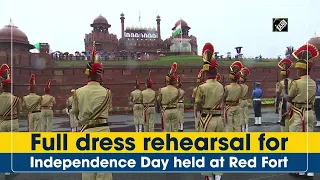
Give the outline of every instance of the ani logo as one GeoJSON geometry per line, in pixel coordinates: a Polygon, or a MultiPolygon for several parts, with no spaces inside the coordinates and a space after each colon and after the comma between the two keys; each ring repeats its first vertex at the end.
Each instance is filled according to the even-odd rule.
{"type": "Polygon", "coordinates": [[[273,28],[273,32],[288,32],[288,18],[273,18],[273,25],[272,23],[273,28]]]}

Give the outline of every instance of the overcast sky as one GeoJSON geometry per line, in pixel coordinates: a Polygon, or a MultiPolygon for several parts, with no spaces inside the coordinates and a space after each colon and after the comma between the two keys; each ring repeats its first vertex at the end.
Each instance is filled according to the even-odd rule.
{"type": "Polygon", "coordinates": [[[12,18],[14,24],[27,34],[31,45],[38,42],[49,43],[53,51],[58,50],[66,52],[84,51],[84,35],[91,32],[90,23],[101,13],[108,21],[112,26],[109,32],[116,34],[119,39],[121,35],[120,16],[122,12],[125,14],[125,26],[139,26],[139,10],[141,14],[141,26],[156,26],[156,16],[158,13],[161,17],[161,33],[162,39],[169,37],[172,32],[171,28],[174,26],[175,22],[181,18],[186,21],[191,28],[190,33],[198,38],[199,53],[206,42],[211,42],[220,54],[225,54],[229,51],[235,53],[234,46],[243,46],[243,54],[248,57],[253,57],[260,54],[264,57],[277,57],[277,55],[284,55],[285,48],[290,45],[297,47],[309,40],[317,31],[320,36],[320,16],[317,12],[320,8],[320,0],[268,0],[264,1],[258,0],[192,0],[181,1],[163,0],[159,1],[141,0],[119,0],[115,1],[97,0],[86,1],[82,0],[34,0],[30,1],[22,0],[1,0],[0,21],[0,26],[4,26],[9,23],[10,17],[12,18]],[[272,18],[277,18],[282,17],[289,18],[289,32],[272,32],[272,18]]]}

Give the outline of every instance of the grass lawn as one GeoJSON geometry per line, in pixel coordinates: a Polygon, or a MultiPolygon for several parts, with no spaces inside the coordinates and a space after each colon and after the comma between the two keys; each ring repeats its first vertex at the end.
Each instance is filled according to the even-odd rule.
{"type": "MultiPolygon", "coordinates": [[[[199,65],[200,67],[203,63],[201,56],[169,56],[165,57],[161,57],[160,60],[144,61],[126,60],[128,61],[100,61],[102,62],[104,66],[120,65],[133,66],[140,66],[138,65],[147,66],[157,66],[161,65],[166,66],[170,66],[173,62],[177,62],[179,64],[177,65],[188,66],[194,66],[199,65]]],[[[248,67],[259,66],[277,66],[278,62],[279,61],[257,61],[254,59],[245,59],[241,60],[244,65],[248,67]]],[[[85,66],[87,63],[87,61],[60,61],[58,60],[54,63],[58,66],[85,66]]],[[[222,66],[227,66],[232,65],[230,64],[235,61],[231,60],[219,60],[219,65],[222,66]]]]}

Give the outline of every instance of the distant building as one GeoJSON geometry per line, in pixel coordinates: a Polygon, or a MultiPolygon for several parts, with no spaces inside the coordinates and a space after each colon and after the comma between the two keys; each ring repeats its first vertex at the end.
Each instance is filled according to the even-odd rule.
{"type": "MultiPolygon", "coordinates": [[[[85,40],[84,38],[86,52],[91,52],[93,39],[97,44],[97,50],[103,53],[110,53],[133,54],[131,53],[140,54],[145,54],[145,53],[153,55],[156,54],[173,54],[177,53],[190,54],[197,54],[197,39],[195,36],[189,35],[190,28],[187,23],[183,20],[181,20],[182,28],[182,36],[178,38],[173,38],[171,37],[163,41],[161,38],[161,27],[160,25],[161,19],[159,15],[156,18],[157,27],[149,27],[127,26],[125,29],[125,17],[122,12],[120,16],[121,24],[121,38],[118,40],[116,35],[110,34],[109,29],[111,26],[106,19],[101,15],[96,18],[90,26],[94,28],[91,33],[85,35],[85,40]]],[[[176,27],[180,20],[179,20],[172,29],[176,27]]]]}

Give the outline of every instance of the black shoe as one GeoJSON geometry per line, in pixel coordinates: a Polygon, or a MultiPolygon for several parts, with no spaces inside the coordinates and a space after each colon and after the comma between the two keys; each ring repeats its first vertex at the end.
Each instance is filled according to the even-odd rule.
{"type": "Polygon", "coordinates": [[[178,130],[178,132],[183,132],[183,130],[178,130]]]}

